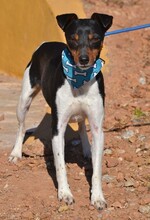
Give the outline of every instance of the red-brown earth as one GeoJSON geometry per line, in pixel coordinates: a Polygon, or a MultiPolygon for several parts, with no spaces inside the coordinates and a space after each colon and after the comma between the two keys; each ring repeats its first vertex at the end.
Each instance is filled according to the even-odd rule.
{"type": "MultiPolygon", "coordinates": [[[[15,116],[15,110],[21,86],[21,80],[5,75],[0,75],[0,131],[1,135],[0,146],[0,219],[5,220],[17,220],[24,219],[45,220],[51,219],[96,220],[146,220],[150,219],[150,29],[143,29],[137,31],[111,36],[105,38],[105,44],[108,50],[109,63],[107,63],[109,71],[104,71],[104,76],[106,89],[105,120],[104,126],[105,136],[105,145],[103,161],[103,176],[102,181],[104,194],[108,204],[107,208],[101,211],[97,211],[90,204],[90,181],[92,173],[92,168],[90,162],[84,159],[82,155],[80,143],[69,142],[66,147],[66,163],[67,173],[71,189],[75,199],[75,204],[68,206],[57,201],[57,187],[52,153],[44,149],[42,142],[36,140],[31,144],[26,143],[23,150],[24,154],[23,159],[16,164],[8,163],[8,156],[15,140],[15,135],[17,127],[17,122],[15,116]]],[[[150,1],[144,0],[83,0],[84,8],[88,18],[93,12],[106,13],[111,14],[114,18],[114,22],[111,30],[114,30],[150,22],[150,1]]],[[[27,119],[27,127],[36,127],[44,115],[45,102],[40,94],[34,101],[27,119]]],[[[88,131],[89,138],[91,139],[90,131],[88,131]]]]}

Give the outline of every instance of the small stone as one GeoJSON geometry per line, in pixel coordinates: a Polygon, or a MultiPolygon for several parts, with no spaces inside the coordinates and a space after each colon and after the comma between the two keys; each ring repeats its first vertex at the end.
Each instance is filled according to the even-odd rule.
{"type": "Polygon", "coordinates": [[[4,187],[4,189],[7,189],[9,185],[6,183],[4,187]]]}
{"type": "Polygon", "coordinates": [[[107,167],[109,168],[116,167],[118,164],[118,160],[115,158],[108,158],[106,162],[107,167]]]}
{"type": "Polygon", "coordinates": [[[139,79],[139,83],[142,85],[145,85],[146,83],[146,78],[143,76],[142,75],[139,79]]]}
{"type": "Polygon", "coordinates": [[[130,187],[134,186],[134,182],[133,179],[130,178],[126,179],[126,180],[124,184],[125,187],[130,187]]]}
{"type": "Polygon", "coordinates": [[[69,206],[65,205],[64,206],[60,206],[58,210],[58,212],[63,212],[68,210],[69,208],[69,206]]]}
{"type": "Polygon", "coordinates": [[[105,149],[104,151],[104,155],[112,155],[112,150],[110,149],[105,149]]]}
{"type": "Polygon", "coordinates": [[[122,162],[123,160],[122,156],[121,158],[120,156],[118,159],[119,162],[122,162]]]}
{"type": "Polygon", "coordinates": [[[127,187],[127,191],[134,192],[135,191],[135,187],[131,186],[129,187],[127,187]]]}
{"type": "Polygon", "coordinates": [[[112,207],[117,208],[122,208],[122,206],[120,202],[117,201],[113,203],[112,206],[112,207]]]}
{"type": "Polygon", "coordinates": [[[147,214],[150,213],[150,205],[140,205],[139,208],[139,212],[143,214],[147,214]]]}
{"type": "Polygon", "coordinates": [[[105,174],[104,176],[103,174],[102,180],[106,182],[107,183],[109,183],[113,181],[114,177],[111,176],[107,174],[105,174]]]}
{"type": "Polygon", "coordinates": [[[136,153],[139,153],[141,150],[141,148],[137,148],[136,151],[136,153]]]}
{"type": "Polygon", "coordinates": [[[138,137],[138,141],[139,139],[142,143],[144,141],[146,137],[143,135],[139,135],[138,137]]]}
{"type": "Polygon", "coordinates": [[[135,143],[137,139],[136,136],[133,136],[129,138],[130,143],[135,143]]]}
{"type": "Polygon", "coordinates": [[[129,139],[134,136],[134,132],[131,130],[126,130],[128,131],[123,132],[121,136],[122,138],[126,140],[127,139],[129,139]]]}

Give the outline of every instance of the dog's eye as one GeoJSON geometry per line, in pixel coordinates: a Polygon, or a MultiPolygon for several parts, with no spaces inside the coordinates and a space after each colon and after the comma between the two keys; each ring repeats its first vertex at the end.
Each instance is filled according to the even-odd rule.
{"type": "Polygon", "coordinates": [[[96,37],[94,37],[90,40],[94,43],[100,42],[100,38],[96,37]]]}
{"type": "Polygon", "coordinates": [[[78,41],[76,39],[72,38],[68,40],[68,45],[71,47],[69,48],[76,49],[78,46],[78,41]]]}
{"type": "Polygon", "coordinates": [[[77,43],[79,42],[75,39],[73,38],[72,38],[71,37],[70,42],[77,43]]]}

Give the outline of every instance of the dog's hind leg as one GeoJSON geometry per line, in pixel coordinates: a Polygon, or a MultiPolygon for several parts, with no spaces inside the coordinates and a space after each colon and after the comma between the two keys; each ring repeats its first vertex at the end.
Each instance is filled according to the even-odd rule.
{"type": "Polygon", "coordinates": [[[91,146],[89,142],[86,130],[85,121],[85,120],[83,121],[78,123],[79,127],[79,133],[82,144],[83,156],[86,158],[90,159],[91,157],[91,146]]]}
{"type": "Polygon", "coordinates": [[[22,89],[18,105],[17,110],[18,127],[18,131],[15,144],[11,153],[9,157],[9,161],[16,162],[18,158],[21,158],[22,156],[22,146],[25,133],[24,127],[25,125],[25,118],[26,114],[29,109],[31,103],[35,95],[39,92],[40,88],[38,85],[33,86],[33,87],[31,86],[30,77],[30,67],[32,66],[28,66],[25,71],[22,85],[22,89]]]}

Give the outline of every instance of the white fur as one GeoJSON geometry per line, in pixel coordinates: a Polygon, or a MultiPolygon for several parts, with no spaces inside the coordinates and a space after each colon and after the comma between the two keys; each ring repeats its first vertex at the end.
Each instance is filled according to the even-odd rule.
{"type": "Polygon", "coordinates": [[[58,183],[58,196],[60,200],[62,199],[69,203],[69,204],[73,202],[73,197],[70,191],[69,186],[67,180],[64,157],[64,133],[66,129],[66,125],[73,115],[80,115],[84,119],[85,114],[87,116],[90,124],[93,138],[93,142],[91,147],[90,146],[85,129],[84,122],[80,123],[79,129],[83,147],[83,152],[85,157],[90,157],[90,152],[92,155],[93,170],[91,198],[91,203],[98,208],[103,208],[105,205],[105,200],[102,191],[101,180],[102,170],[101,172],[102,162],[103,147],[104,137],[102,127],[103,120],[104,114],[103,105],[103,101],[100,95],[97,83],[94,78],[94,80],[88,83],[81,88],[77,90],[72,90],[70,86],[66,80],[65,83],[57,92],[56,99],[57,108],[58,112],[58,136],[54,136],[52,143],[54,156],[55,160],[56,172],[58,183]]]}
{"type": "MultiPolygon", "coordinates": [[[[59,88],[56,94],[56,102],[58,114],[58,135],[53,136],[52,142],[56,172],[58,184],[58,196],[60,200],[64,200],[66,203],[71,204],[74,199],[69,187],[65,165],[64,154],[64,135],[66,128],[67,124],[71,118],[76,119],[80,118],[79,127],[80,137],[81,137],[83,148],[83,153],[85,157],[90,157],[92,154],[93,174],[92,179],[91,202],[97,208],[103,208],[105,205],[105,200],[102,191],[101,180],[102,170],[101,172],[102,162],[103,147],[104,137],[102,127],[103,119],[104,115],[103,102],[102,98],[99,93],[98,85],[95,79],[87,83],[79,89],[75,90],[72,89],[67,80],[66,79],[63,86],[59,88]],[[84,121],[87,115],[90,125],[93,138],[92,146],[90,146],[87,136],[84,121]]],[[[22,144],[24,136],[24,125],[25,117],[35,93],[39,91],[39,87],[31,88],[29,74],[30,67],[28,67],[25,72],[23,81],[22,90],[18,106],[17,114],[19,125],[19,127],[15,145],[10,155],[9,160],[15,162],[17,161],[17,159],[22,157],[22,144]]]]}
{"type": "Polygon", "coordinates": [[[17,109],[18,128],[18,134],[17,132],[16,142],[12,151],[9,157],[9,161],[16,162],[17,160],[17,159],[22,157],[22,145],[25,133],[25,120],[26,114],[31,104],[33,98],[36,93],[38,93],[39,89],[38,87],[32,88],[31,87],[29,76],[29,71],[31,66],[30,66],[25,70],[22,85],[22,89],[17,109]]]}

